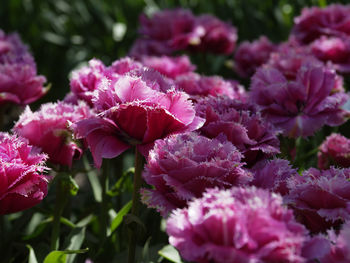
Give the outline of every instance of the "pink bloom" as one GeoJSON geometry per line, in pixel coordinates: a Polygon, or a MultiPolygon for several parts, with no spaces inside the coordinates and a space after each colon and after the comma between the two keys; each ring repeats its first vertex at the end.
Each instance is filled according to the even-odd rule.
{"type": "Polygon", "coordinates": [[[254,179],[252,185],[257,187],[262,188],[284,195],[289,192],[287,185],[287,179],[298,175],[297,170],[293,169],[287,160],[281,159],[275,159],[268,161],[264,161],[254,166],[251,171],[252,171],[254,175],[254,179]]]}
{"type": "Polygon", "coordinates": [[[92,116],[92,113],[90,109],[85,103],[81,102],[77,105],[68,104],[68,103],[59,102],[57,103],[49,103],[43,104],[39,110],[33,113],[28,106],[20,117],[18,122],[15,124],[14,131],[23,137],[24,137],[33,145],[41,148],[42,152],[47,153],[51,162],[56,164],[72,166],[72,159],[80,158],[83,150],[72,140],[72,134],[68,127],[68,122],[75,122],[92,116]]]}
{"type": "Polygon", "coordinates": [[[296,138],[300,136],[305,137],[312,135],[324,125],[337,126],[345,122],[349,113],[341,107],[348,101],[349,97],[345,92],[335,90],[336,74],[328,68],[310,65],[307,65],[300,68],[297,74],[295,81],[288,81],[280,71],[271,67],[266,67],[259,69],[252,79],[251,90],[250,97],[252,101],[260,106],[262,114],[277,127],[282,129],[285,136],[296,138]]]}
{"type": "Polygon", "coordinates": [[[182,208],[186,206],[187,202],[196,197],[201,197],[205,189],[214,187],[227,188],[237,185],[243,185],[248,183],[252,178],[251,174],[243,170],[241,161],[242,155],[231,143],[225,140],[211,139],[206,138],[195,133],[184,133],[170,136],[162,140],[157,140],[153,149],[150,151],[148,161],[143,176],[146,182],[154,187],[154,189],[143,189],[142,196],[143,200],[148,206],[156,208],[164,217],[172,210],[176,208],[182,208]]]}
{"type": "Polygon", "coordinates": [[[215,17],[207,14],[199,16],[196,20],[197,27],[204,29],[204,33],[200,40],[199,44],[190,46],[190,50],[191,49],[202,52],[209,52],[228,55],[232,53],[236,45],[237,37],[237,31],[235,27],[228,23],[226,23],[215,17]]]}
{"type": "Polygon", "coordinates": [[[161,41],[145,38],[138,38],[133,44],[130,50],[128,55],[132,57],[137,59],[141,59],[144,56],[153,56],[170,55],[172,54],[174,50],[170,47],[165,44],[161,41]]]}
{"type": "Polygon", "coordinates": [[[217,76],[202,76],[196,73],[190,73],[179,76],[175,79],[175,83],[179,89],[184,91],[190,95],[195,100],[198,96],[207,96],[211,95],[214,96],[225,95],[232,99],[235,99],[244,101],[246,97],[246,93],[244,87],[237,82],[232,80],[225,80],[221,77],[217,76]]]}
{"type": "Polygon", "coordinates": [[[340,134],[334,133],[329,136],[324,141],[319,148],[318,157],[318,167],[321,169],[328,169],[332,165],[337,165],[345,168],[350,167],[350,140],[340,134]]]}
{"type": "Polygon", "coordinates": [[[117,81],[113,82],[106,80],[99,86],[94,99],[95,108],[99,110],[100,114],[89,119],[76,122],[73,126],[77,138],[85,138],[93,155],[96,166],[100,167],[103,158],[114,158],[133,145],[137,145],[138,150],[146,156],[149,150],[153,145],[155,140],[166,136],[170,134],[175,133],[194,130],[202,126],[204,120],[195,116],[195,110],[186,93],[177,91],[162,78],[159,73],[144,69],[146,70],[137,71],[132,74],[121,76],[117,81]]]}
{"type": "Polygon", "coordinates": [[[17,34],[11,34],[7,35],[0,29],[0,104],[7,102],[24,105],[35,101],[44,95],[48,90],[42,86],[46,81],[45,77],[37,75],[36,66],[33,58],[28,51],[26,46],[21,41],[17,34]]]}
{"type": "Polygon", "coordinates": [[[232,100],[227,97],[209,97],[199,100],[196,106],[197,115],[207,120],[199,131],[201,134],[209,138],[214,138],[223,133],[227,138],[231,142],[245,155],[244,161],[250,166],[251,166],[260,160],[273,155],[279,153],[279,140],[277,137],[277,132],[273,125],[260,116],[260,114],[252,105],[232,100]]]}
{"type": "Polygon", "coordinates": [[[12,213],[27,209],[41,202],[47,193],[47,188],[48,180],[46,176],[42,174],[47,168],[43,165],[47,157],[43,154],[39,154],[32,146],[28,145],[27,140],[7,133],[0,133],[0,214],[5,214],[12,213]]]}
{"type": "Polygon", "coordinates": [[[191,201],[187,208],[175,210],[167,221],[167,232],[169,236],[169,243],[177,248],[185,260],[201,263],[211,262],[215,263],[230,262],[240,263],[253,262],[267,262],[271,263],[286,262],[305,262],[305,259],[301,256],[302,248],[307,232],[305,228],[294,220],[292,211],[282,206],[282,197],[264,190],[251,187],[234,187],[228,190],[210,189],[204,194],[202,198],[191,201]]]}
{"type": "Polygon", "coordinates": [[[302,43],[307,44],[318,38],[323,35],[330,36],[339,36],[350,35],[350,6],[348,5],[333,4],[325,8],[314,7],[308,8],[304,8],[300,16],[294,19],[295,25],[291,33],[302,43]]]}
{"type": "Polygon", "coordinates": [[[328,170],[320,171],[311,167],[310,169],[304,172],[302,176],[295,176],[289,179],[287,183],[289,190],[289,194],[285,198],[285,202],[292,208],[293,208],[297,218],[308,228],[313,232],[325,231],[331,227],[339,226],[343,222],[350,219],[350,169],[340,169],[332,168],[328,170]]]}
{"type": "Polygon", "coordinates": [[[329,253],[324,256],[321,258],[319,258],[319,262],[324,263],[346,263],[350,262],[350,223],[346,222],[342,227],[341,231],[337,236],[335,232],[336,231],[331,230],[328,232],[329,238],[332,244],[329,253]]]}
{"type": "Polygon", "coordinates": [[[350,73],[350,35],[346,38],[332,37],[327,37],[323,36],[311,43],[311,47],[312,53],[319,59],[325,62],[331,62],[334,68],[338,71],[342,73],[350,73]]]}
{"type": "Polygon", "coordinates": [[[142,64],[150,68],[152,68],[156,70],[165,76],[174,79],[178,76],[180,76],[186,73],[194,71],[196,67],[191,62],[188,56],[169,57],[164,55],[160,57],[154,56],[143,56],[141,59],[142,64]]]}
{"type": "Polygon", "coordinates": [[[251,76],[255,73],[256,69],[267,62],[270,56],[271,52],[275,51],[277,47],[272,43],[264,35],[258,39],[252,42],[245,41],[240,44],[234,56],[234,68],[238,75],[243,78],[247,78],[251,76]]]}

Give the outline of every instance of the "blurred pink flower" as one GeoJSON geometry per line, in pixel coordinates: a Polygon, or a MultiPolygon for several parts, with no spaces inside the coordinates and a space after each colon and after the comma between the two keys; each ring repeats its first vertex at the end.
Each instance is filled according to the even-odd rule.
{"type": "Polygon", "coordinates": [[[238,75],[243,78],[247,78],[252,76],[255,72],[257,68],[266,63],[269,59],[271,53],[276,50],[277,46],[270,42],[268,38],[263,36],[258,39],[252,42],[245,41],[240,44],[237,49],[234,56],[234,68],[238,75]]]}
{"type": "Polygon", "coordinates": [[[71,166],[73,161],[71,160],[80,158],[83,150],[81,148],[77,143],[72,140],[72,133],[68,128],[69,122],[74,122],[85,119],[93,115],[89,107],[81,101],[76,105],[74,105],[62,102],[43,104],[39,110],[35,112],[32,112],[29,107],[26,108],[13,128],[15,132],[28,140],[30,144],[38,147],[49,156],[49,161],[56,164],[71,166]]]}
{"type": "Polygon", "coordinates": [[[7,35],[0,29],[0,104],[7,102],[24,105],[34,102],[44,95],[49,90],[42,85],[46,82],[46,77],[37,75],[36,66],[33,58],[26,47],[21,41],[17,34],[11,34],[7,35]]]}
{"type": "Polygon", "coordinates": [[[334,133],[325,139],[325,141],[320,145],[318,155],[318,167],[321,169],[328,169],[331,165],[335,165],[346,168],[350,167],[350,140],[340,134],[334,133]]]}
{"type": "Polygon", "coordinates": [[[219,76],[203,76],[196,73],[188,73],[183,75],[179,76],[175,79],[175,83],[179,89],[184,91],[190,95],[194,99],[198,98],[198,96],[207,96],[211,95],[213,96],[226,95],[231,99],[235,99],[245,101],[247,94],[243,86],[236,81],[232,80],[225,80],[219,76]]]}
{"type": "Polygon", "coordinates": [[[142,64],[150,68],[152,68],[156,70],[165,76],[173,79],[186,73],[191,72],[195,70],[196,66],[192,64],[189,58],[189,57],[184,55],[175,57],[165,56],[164,55],[159,57],[155,56],[143,56],[141,59],[142,64]]]}
{"type": "Polygon", "coordinates": [[[151,207],[156,208],[165,217],[172,209],[185,207],[192,198],[201,197],[205,189],[214,187],[227,188],[234,186],[247,184],[252,179],[252,175],[248,172],[242,169],[241,154],[234,145],[222,138],[222,140],[216,139],[209,139],[194,133],[184,133],[170,136],[162,140],[156,140],[154,148],[149,152],[148,162],[143,173],[143,177],[148,184],[154,187],[154,189],[142,189],[142,198],[144,203],[151,207]]]}
{"type": "Polygon", "coordinates": [[[307,232],[305,228],[294,220],[292,211],[284,207],[280,196],[261,189],[250,187],[234,187],[228,190],[210,189],[199,199],[195,199],[189,203],[188,208],[178,209],[173,212],[167,221],[167,232],[169,236],[169,243],[178,249],[182,257],[189,261],[204,263],[211,262],[215,263],[230,262],[240,263],[253,262],[267,262],[271,263],[284,262],[294,263],[306,261],[301,255],[302,248],[307,232]]]}
{"type": "Polygon", "coordinates": [[[294,19],[295,24],[293,28],[292,33],[302,44],[307,44],[313,41],[323,35],[328,36],[339,36],[350,35],[350,5],[331,4],[325,8],[315,7],[308,8],[304,8],[300,16],[294,19]]]}
{"type": "Polygon", "coordinates": [[[98,88],[95,94],[94,103],[95,107],[101,113],[88,119],[76,122],[72,126],[77,138],[85,138],[93,155],[96,167],[100,167],[103,158],[114,158],[130,147],[131,145],[135,145],[142,154],[146,156],[153,145],[155,140],[162,138],[170,134],[175,133],[194,130],[202,126],[204,120],[195,116],[195,111],[191,102],[187,94],[183,92],[177,91],[157,72],[150,70],[144,69],[131,74],[122,76],[115,82],[106,79],[98,88]]]}
{"type": "Polygon", "coordinates": [[[294,209],[295,214],[299,221],[300,221],[313,232],[317,232],[324,231],[332,227],[337,227],[343,222],[350,219],[350,169],[337,169],[333,167],[331,169],[322,171],[312,168],[304,172],[302,176],[295,176],[288,179],[287,183],[289,190],[289,194],[285,196],[285,203],[294,209]]]}
{"type": "Polygon", "coordinates": [[[296,138],[300,136],[305,137],[312,135],[324,125],[337,126],[345,122],[350,113],[341,107],[349,100],[348,94],[334,88],[337,80],[335,72],[327,68],[311,65],[305,65],[300,68],[297,74],[295,81],[288,81],[280,71],[272,67],[267,66],[259,69],[252,79],[251,88],[250,99],[260,107],[263,116],[277,127],[283,130],[285,136],[296,138]]]}
{"type": "Polygon", "coordinates": [[[0,132],[0,214],[5,214],[12,213],[27,209],[41,202],[47,193],[48,178],[41,173],[48,169],[44,164],[47,157],[45,154],[41,154],[35,149],[30,146],[25,139],[18,136],[0,132]]]}
{"type": "Polygon", "coordinates": [[[278,132],[271,123],[262,118],[260,114],[252,104],[243,103],[238,101],[232,100],[227,97],[209,97],[199,100],[196,106],[197,115],[207,120],[199,131],[201,134],[209,138],[214,138],[223,133],[229,141],[233,143],[244,155],[244,160],[250,167],[258,161],[279,153],[279,140],[277,137],[278,132]]]}

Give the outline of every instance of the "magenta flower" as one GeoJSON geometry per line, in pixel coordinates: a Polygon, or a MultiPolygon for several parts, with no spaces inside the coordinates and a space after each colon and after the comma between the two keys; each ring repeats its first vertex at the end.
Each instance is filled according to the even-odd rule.
{"type": "Polygon", "coordinates": [[[303,226],[294,220],[292,211],[282,206],[282,199],[279,195],[273,194],[262,189],[234,187],[228,190],[210,189],[199,199],[195,199],[189,203],[188,208],[175,210],[167,221],[167,230],[170,244],[176,247],[184,259],[195,262],[204,263],[211,262],[215,263],[230,262],[240,263],[253,262],[267,262],[271,263],[284,262],[305,262],[305,259],[301,256],[302,248],[307,232],[303,226]]]}
{"type": "Polygon", "coordinates": [[[190,46],[190,49],[201,52],[209,52],[228,55],[232,53],[236,45],[237,38],[237,31],[235,27],[228,23],[226,23],[215,17],[207,14],[200,16],[196,18],[196,23],[198,27],[204,29],[204,33],[200,40],[199,44],[190,46]]]}
{"type": "Polygon", "coordinates": [[[132,145],[136,145],[138,149],[143,155],[147,155],[149,150],[153,145],[155,140],[162,138],[170,134],[175,133],[194,130],[202,126],[204,120],[195,116],[195,111],[192,104],[189,100],[188,95],[183,92],[177,91],[163,79],[159,73],[151,70],[141,70],[131,74],[122,76],[115,82],[105,81],[98,89],[94,100],[95,108],[100,111],[99,115],[74,123],[72,127],[74,130],[77,138],[85,138],[93,155],[96,167],[100,167],[103,158],[113,158],[117,156],[127,149],[132,145]]]}
{"type": "Polygon", "coordinates": [[[219,139],[209,139],[194,133],[184,133],[170,136],[162,140],[157,140],[154,147],[149,154],[148,162],[143,173],[143,177],[148,184],[153,186],[155,189],[142,189],[142,198],[144,203],[151,207],[156,208],[165,217],[172,209],[185,207],[190,199],[201,197],[205,189],[214,187],[227,188],[238,185],[244,185],[252,180],[252,175],[241,168],[244,163],[241,163],[242,156],[235,146],[223,138],[219,139]]]}
{"type": "Polygon", "coordinates": [[[308,8],[304,8],[300,16],[294,19],[295,25],[291,33],[302,43],[307,44],[313,41],[323,35],[328,36],[339,36],[350,35],[350,6],[348,5],[333,4],[325,8],[314,7],[308,8]]]}
{"type": "Polygon", "coordinates": [[[271,53],[276,50],[277,46],[270,42],[269,39],[263,36],[258,39],[252,42],[245,41],[240,44],[235,53],[234,58],[234,68],[238,75],[243,78],[247,78],[252,76],[255,72],[257,68],[266,63],[269,59],[271,53]]]}
{"type": "Polygon", "coordinates": [[[46,81],[45,77],[37,75],[36,66],[33,58],[28,51],[26,46],[21,41],[17,34],[11,34],[7,35],[0,29],[0,104],[8,102],[24,105],[34,102],[45,94],[49,90],[42,86],[46,81]]]}
{"type": "Polygon", "coordinates": [[[331,227],[339,226],[343,222],[350,219],[350,169],[340,169],[332,168],[328,170],[320,171],[311,167],[310,169],[304,172],[302,176],[295,176],[289,179],[287,183],[290,192],[285,198],[285,202],[292,208],[293,208],[297,218],[308,228],[313,232],[325,231],[331,227]]]}
{"type": "Polygon", "coordinates": [[[28,106],[18,120],[14,127],[14,131],[28,140],[30,144],[38,147],[49,156],[49,161],[56,164],[71,166],[72,164],[72,160],[80,158],[83,150],[72,139],[72,133],[68,128],[69,122],[74,122],[85,119],[93,115],[90,109],[85,103],[81,102],[77,105],[68,104],[68,103],[59,102],[57,103],[49,103],[43,104],[39,110],[33,113],[28,106]]]}
{"type": "Polygon", "coordinates": [[[325,141],[320,145],[318,155],[318,167],[321,169],[328,169],[331,165],[335,165],[346,168],[350,167],[350,140],[340,134],[334,133],[325,139],[325,141]]]}
{"type": "Polygon", "coordinates": [[[342,227],[342,228],[338,235],[336,234],[334,230],[330,230],[328,233],[329,238],[331,242],[331,247],[328,253],[324,256],[320,258],[318,258],[320,263],[346,263],[350,262],[350,223],[346,222],[342,227]]]}
{"type": "Polygon", "coordinates": [[[196,106],[197,115],[207,120],[199,131],[201,134],[209,138],[214,138],[223,133],[227,138],[231,142],[244,154],[244,161],[250,166],[251,166],[260,160],[273,155],[279,153],[279,140],[277,137],[278,132],[271,123],[262,118],[253,105],[232,100],[227,97],[209,97],[199,100],[196,106]]]}
{"type": "Polygon", "coordinates": [[[298,175],[297,170],[292,168],[288,161],[283,159],[276,159],[268,161],[264,161],[254,166],[251,171],[254,175],[254,179],[251,184],[257,187],[266,189],[280,194],[283,196],[289,192],[287,185],[287,179],[298,175]]]}
{"type": "Polygon", "coordinates": [[[250,97],[252,101],[260,106],[262,114],[277,127],[282,129],[285,136],[292,137],[306,137],[312,135],[324,125],[337,126],[345,122],[349,113],[341,107],[348,101],[349,97],[345,92],[335,90],[336,84],[336,74],[331,70],[327,68],[309,65],[300,68],[297,74],[295,81],[288,81],[280,71],[271,67],[266,67],[259,69],[252,79],[251,90],[250,97]]]}
{"type": "Polygon", "coordinates": [[[192,64],[188,56],[182,55],[183,56],[174,57],[164,56],[164,55],[160,57],[154,56],[143,56],[141,59],[142,64],[150,68],[152,68],[156,70],[165,76],[174,79],[179,76],[183,75],[183,74],[191,72],[195,70],[196,66],[192,64]]]}
{"type": "Polygon", "coordinates": [[[0,214],[5,214],[12,213],[27,209],[41,202],[47,193],[48,178],[42,174],[48,168],[43,164],[47,158],[45,154],[39,154],[32,146],[28,145],[27,141],[23,138],[1,132],[0,137],[0,214]]]}
{"type": "Polygon", "coordinates": [[[175,79],[175,83],[179,89],[184,91],[190,95],[194,99],[198,98],[198,96],[207,96],[211,95],[214,96],[225,95],[230,98],[239,100],[243,101],[247,98],[246,92],[243,86],[236,81],[230,80],[225,80],[221,77],[217,76],[202,76],[196,73],[190,73],[179,76],[175,79]]]}
{"type": "Polygon", "coordinates": [[[129,56],[134,58],[136,59],[140,59],[144,56],[153,56],[170,55],[172,54],[174,50],[170,47],[165,44],[161,41],[145,38],[140,38],[136,40],[135,40],[128,54],[129,56]]]}

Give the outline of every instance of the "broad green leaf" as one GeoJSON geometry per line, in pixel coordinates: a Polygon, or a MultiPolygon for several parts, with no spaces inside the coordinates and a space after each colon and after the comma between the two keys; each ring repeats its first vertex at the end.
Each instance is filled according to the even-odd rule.
{"type": "MultiPolygon", "coordinates": [[[[66,250],[76,250],[80,249],[85,237],[85,227],[83,228],[75,228],[70,234],[68,238],[69,242],[69,244],[66,248],[66,250]]],[[[67,257],[67,263],[73,263],[76,256],[76,254],[72,254],[67,257]]]]}
{"type": "Polygon", "coordinates": [[[129,201],[117,214],[117,216],[113,219],[110,229],[112,234],[118,227],[121,223],[123,219],[123,218],[130,210],[132,206],[132,201],[129,201]]]}
{"type": "Polygon", "coordinates": [[[160,255],[166,259],[174,263],[183,263],[180,256],[178,252],[174,247],[170,245],[167,245],[161,249],[158,253],[160,255]]]}
{"type": "Polygon", "coordinates": [[[90,184],[92,188],[93,194],[96,201],[97,202],[101,202],[102,200],[102,188],[100,183],[98,179],[96,170],[91,169],[91,167],[88,162],[87,157],[86,159],[85,155],[83,159],[84,167],[88,172],[87,171],[87,176],[89,180],[90,184]]]}
{"type": "Polygon", "coordinates": [[[28,240],[36,237],[40,235],[46,227],[49,222],[50,224],[53,220],[53,217],[50,217],[46,219],[42,221],[41,221],[39,225],[37,225],[34,231],[28,235],[25,236],[21,239],[25,240],[28,240]]]}
{"type": "Polygon", "coordinates": [[[43,263],[67,263],[67,255],[70,254],[76,254],[85,253],[89,250],[87,249],[81,249],[77,250],[70,250],[58,251],[58,250],[50,252],[45,258],[43,263]]]}
{"type": "Polygon", "coordinates": [[[32,247],[28,244],[26,246],[29,250],[29,252],[28,263],[38,263],[38,261],[37,261],[35,253],[32,247]]]}

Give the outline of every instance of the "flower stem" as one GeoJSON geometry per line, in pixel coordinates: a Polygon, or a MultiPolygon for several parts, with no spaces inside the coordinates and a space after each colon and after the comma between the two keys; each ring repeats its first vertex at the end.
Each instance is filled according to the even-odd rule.
{"type": "Polygon", "coordinates": [[[102,245],[104,243],[107,236],[108,215],[108,204],[109,198],[107,194],[107,193],[109,186],[109,174],[111,169],[110,160],[106,159],[104,161],[104,165],[102,171],[101,178],[102,194],[102,198],[100,214],[100,227],[101,225],[100,232],[100,241],[102,245]]]}
{"type": "MultiPolygon", "coordinates": [[[[139,151],[135,147],[135,170],[133,187],[132,204],[131,214],[136,217],[138,216],[138,211],[140,200],[140,196],[139,191],[141,186],[142,180],[141,173],[142,175],[143,165],[143,157],[139,151]]],[[[131,229],[131,235],[129,243],[128,262],[129,263],[134,263],[135,261],[136,244],[138,235],[138,229],[137,224],[135,224],[134,228],[131,229]]]]}
{"type": "Polygon", "coordinates": [[[60,219],[67,201],[68,199],[68,194],[65,187],[64,182],[61,178],[61,174],[57,174],[56,177],[57,177],[56,194],[56,200],[54,214],[53,222],[53,226],[51,238],[51,250],[58,250],[59,248],[60,225],[60,219]]]}

